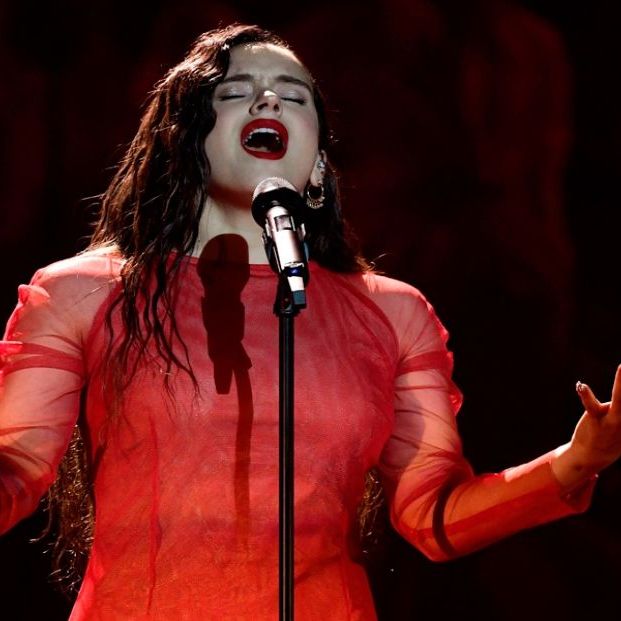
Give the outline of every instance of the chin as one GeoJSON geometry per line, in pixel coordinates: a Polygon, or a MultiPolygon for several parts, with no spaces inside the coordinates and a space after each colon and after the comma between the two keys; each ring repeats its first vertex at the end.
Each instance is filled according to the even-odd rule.
{"type": "Polygon", "coordinates": [[[249,181],[250,193],[253,193],[257,185],[266,178],[273,177],[280,177],[291,183],[301,195],[306,185],[306,181],[302,181],[298,175],[293,174],[284,167],[268,166],[253,174],[249,181]]]}

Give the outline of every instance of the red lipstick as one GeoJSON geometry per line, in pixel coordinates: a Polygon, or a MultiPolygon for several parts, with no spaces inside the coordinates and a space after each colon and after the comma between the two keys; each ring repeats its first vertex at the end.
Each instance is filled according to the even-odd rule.
{"type": "Polygon", "coordinates": [[[280,122],[274,119],[267,119],[263,118],[254,120],[245,125],[241,132],[240,141],[243,149],[249,154],[257,158],[274,160],[281,159],[286,153],[288,142],[288,132],[285,126],[280,122]]]}

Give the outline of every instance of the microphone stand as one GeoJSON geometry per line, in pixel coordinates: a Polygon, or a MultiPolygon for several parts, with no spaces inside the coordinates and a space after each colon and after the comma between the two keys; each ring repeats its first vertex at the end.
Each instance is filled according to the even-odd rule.
{"type": "Polygon", "coordinates": [[[302,306],[296,303],[290,289],[286,275],[283,271],[279,276],[279,280],[274,310],[279,319],[279,617],[280,621],[293,621],[294,617],[294,319],[302,306]]]}
{"type": "Polygon", "coordinates": [[[300,212],[303,201],[293,186],[284,179],[272,177],[266,179],[257,186],[253,195],[252,211],[255,221],[264,228],[262,236],[267,257],[272,269],[278,276],[278,285],[273,311],[279,318],[279,621],[293,621],[294,617],[294,318],[306,305],[305,287],[309,277],[306,248],[303,242],[305,234],[304,225],[294,216],[300,212]]]}

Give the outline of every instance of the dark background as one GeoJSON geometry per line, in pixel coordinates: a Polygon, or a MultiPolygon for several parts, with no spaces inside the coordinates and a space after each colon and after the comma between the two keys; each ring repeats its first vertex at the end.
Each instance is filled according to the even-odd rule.
{"type": "MultiPolygon", "coordinates": [[[[366,254],[389,274],[417,285],[429,298],[452,335],[450,343],[456,357],[456,380],[466,395],[459,421],[466,453],[478,471],[493,471],[528,460],[568,440],[581,409],[572,389],[577,378],[587,382],[606,400],[620,355],[619,212],[621,141],[619,67],[621,9],[618,2],[393,0],[360,2],[213,2],[154,0],[44,3],[17,0],[0,6],[0,249],[0,316],[6,319],[15,303],[16,288],[40,266],[82,250],[92,217],[89,198],[103,191],[116,161],[135,130],[146,93],[166,69],[177,62],[199,32],[234,21],[260,23],[287,38],[319,80],[330,105],[338,141],[331,158],[342,173],[346,212],[363,240],[366,254]]],[[[433,565],[389,532],[371,554],[370,566],[381,620],[462,617],[484,619],[617,619],[621,564],[621,470],[617,464],[601,475],[589,513],[518,535],[487,550],[444,565],[433,565]]],[[[0,541],[0,606],[2,619],[67,619],[69,607],[47,583],[48,567],[43,544],[27,544],[45,521],[40,514],[20,524],[0,541]]]]}

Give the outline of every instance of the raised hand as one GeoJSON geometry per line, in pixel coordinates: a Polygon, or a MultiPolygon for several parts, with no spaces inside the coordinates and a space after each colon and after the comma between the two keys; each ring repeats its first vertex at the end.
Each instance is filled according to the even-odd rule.
{"type": "Polygon", "coordinates": [[[621,457],[621,365],[616,372],[610,401],[602,403],[596,397],[588,385],[578,381],[576,388],[585,410],[576,427],[571,442],[557,450],[556,459],[551,463],[554,473],[561,484],[568,487],[575,485],[601,471],[621,457]]]}

